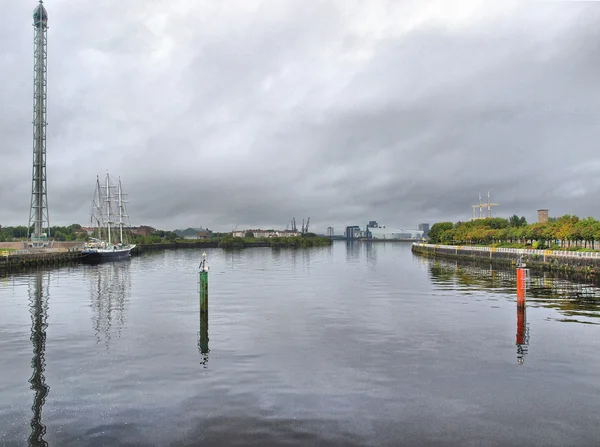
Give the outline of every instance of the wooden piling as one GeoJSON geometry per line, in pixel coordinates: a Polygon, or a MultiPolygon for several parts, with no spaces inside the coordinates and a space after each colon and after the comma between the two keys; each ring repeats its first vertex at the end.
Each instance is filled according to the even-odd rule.
{"type": "Polygon", "coordinates": [[[200,303],[200,313],[208,313],[208,271],[201,271],[199,274],[199,281],[200,303]]]}

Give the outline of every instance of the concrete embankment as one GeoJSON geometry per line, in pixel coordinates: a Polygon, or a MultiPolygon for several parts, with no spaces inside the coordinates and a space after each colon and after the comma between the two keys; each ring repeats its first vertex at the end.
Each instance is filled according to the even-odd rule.
{"type": "MultiPolygon", "coordinates": [[[[71,264],[80,262],[82,255],[83,242],[77,241],[71,242],[53,242],[53,248],[35,249],[31,249],[23,248],[23,242],[5,243],[1,243],[0,248],[0,272],[7,272],[18,271],[36,266],[51,265],[71,264]]],[[[132,254],[135,255],[148,250],[188,248],[216,248],[219,243],[210,241],[201,241],[190,243],[180,243],[158,244],[138,245],[133,249],[132,254]]]]}
{"type": "Polygon", "coordinates": [[[80,250],[72,249],[55,249],[25,250],[21,250],[13,252],[4,251],[0,249],[0,271],[9,271],[18,270],[30,267],[45,265],[57,265],[78,262],[82,256],[80,250]]]}
{"type": "Polygon", "coordinates": [[[424,256],[466,260],[475,260],[488,263],[494,263],[508,265],[514,265],[520,258],[528,268],[552,271],[562,271],[596,275],[600,274],[600,253],[594,252],[582,252],[526,249],[503,248],[468,246],[440,245],[419,243],[415,243],[411,246],[413,252],[424,256]]]}

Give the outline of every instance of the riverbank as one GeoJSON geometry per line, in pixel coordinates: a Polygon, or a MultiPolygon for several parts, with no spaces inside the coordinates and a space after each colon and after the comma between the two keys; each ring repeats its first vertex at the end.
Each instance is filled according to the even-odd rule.
{"type": "MultiPolygon", "coordinates": [[[[178,241],[166,243],[144,244],[137,245],[131,252],[132,256],[136,256],[148,251],[182,249],[200,249],[213,248],[236,249],[260,247],[268,247],[276,249],[283,248],[308,248],[318,246],[326,246],[332,244],[332,239],[321,237],[299,237],[295,238],[273,238],[265,239],[243,238],[229,238],[192,241],[178,241]]],[[[0,272],[7,272],[18,271],[32,267],[43,265],[56,265],[81,262],[83,242],[79,241],[71,242],[54,242],[54,248],[36,250],[23,248],[23,242],[3,243],[0,247],[0,272]]]]}
{"type": "Polygon", "coordinates": [[[187,249],[210,248],[216,248],[220,245],[218,241],[204,240],[203,241],[187,242],[177,242],[149,244],[139,244],[131,251],[132,255],[138,255],[144,252],[154,250],[180,249],[189,248],[187,249]]]}
{"type": "Polygon", "coordinates": [[[520,260],[525,263],[527,268],[539,270],[568,272],[596,276],[600,274],[600,253],[594,252],[583,252],[505,248],[446,245],[434,244],[414,243],[411,249],[413,253],[428,257],[437,257],[449,259],[472,260],[488,263],[492,262],[503,265],[514,265],[520,260]]]}
{"type": "Polygon", "coordinates": [[[18,251],[6,251],[0,250],[0,272],[5,272],[16,271],[38,266],[47,266],[78,263],[82,259],[82,254],[80,250],[62,249],[48,249],[35,252],[28,252],[24,250],[18,251]]]}
{"type": "Polygon", "coordinates": [[[148,250],[169,249],[206,248],[249,248],[260,247],[283,248],[306,248],[318,246],[326,246],[332,244],[332,239],[324,237],[296,237],[274,238],[234,238],[228,237],[220,239],[212,239],[189,242],[177,241],[170,243],[144,244],[139,244],[132,250],[132,254],[136,255],[148,250]]]}
{"type": "Polygon", "coordinates": [[[284,237],[262,238],[238,238],[226,237],[220,240],[218,246],[220,248],[243,248],[260,247],[283,248],[306,248],[322,246],[329,246],[334,242],[330,237],[311,236],[299,236],[297,237],[284,237]]]}

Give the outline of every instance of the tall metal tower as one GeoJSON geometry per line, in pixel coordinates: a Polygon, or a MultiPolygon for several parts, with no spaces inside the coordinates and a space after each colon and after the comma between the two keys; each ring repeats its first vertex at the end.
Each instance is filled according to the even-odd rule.
{"type": "Polygon", "coordinates": [[[34,11],[33,15],[34,37],[34,111],[33,124],[34,130],[32,190],[28,235],[30,247],[42,247],[47,245],[49,240],[49,223],[46,180],[46,149],[47,85],[47,41],[48,15],[42,0],[39,0],[39,4],[34,11]],[[33,233],[30,232],[33,225],[33,233]]]}

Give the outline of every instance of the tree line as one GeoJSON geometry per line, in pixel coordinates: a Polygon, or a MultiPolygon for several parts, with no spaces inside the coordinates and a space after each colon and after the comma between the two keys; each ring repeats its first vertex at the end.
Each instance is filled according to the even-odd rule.
{"type": "MultiPolygon", "coordinates": [[[[56,226],[50,227],[50,233],[53,239],[59,241],[64,241],[87,240],[87,234],[78,223],[67,226],[56,226]]],[[[9,242],[23,240],[27,238],[29,234],[33,232],[33,227],[29,228],[26,226],[10,226],[6,227],[0,225],[0,242],[9,242]]]]}
{"type": "MultiPolygon", "coordinates": [[[[87,241],[92,237],[97,237],[97,234],[89,235],[85,229],[79,224],[73,224],[68,226],[56,226],[50,227],[50,234],[52,239],[56,241],[87,241]]],[[[148,244],[177,241],[180,238],[173,231],[157,230],[148,235],[141,235],[129,234],[128,237],[134,244],[148,244]]],[[[27,226],[11,226],[5,227],[0,225],[0,242],[10,242],[23,240],[27,238],[29,234],[33,232],[33,227],[29,228],[29,232],[27,226]]]]}
{"type": "Polygon", "coordinates": [[[257,238],[252,234],[247,233],[245,238],[237,237],[232,237],[229,233],[219,238],[219,247],[238,248],[242,248],[247,244],[251,245],[261,242],[268,243],[271,248],[304,248],[331,245],[332,242],[330,238],[317,236],[315,233],[305,233],[297,237],[268,237],[257,238]]]}
{"type": "Polygon", "coordinates": [[[428,236],[431,243],[452,244],[478,244],[519,247],[528,246],[535,248],[568,249],[595,248],[595,242],[600,240],[600,221],[590,217],[581,220],[578,216],[566,215],[559,218],[554,218],[542,223],[527,224],[525,218],[514,215],[510,218],[487,218],[464,222],[442,222],[434,224],[430,230],[428,236]]]}
{"type": "MultiPolygon", "coordinates": [[[[226,247],[243,247],[246,243],[268,242],[271,247],[294,247],[299,248],[328,245],[332,242],[327,238],[319,237],[313,233],[306,233],[298,237],[257,238],[251,233],[246,234],[247,238],[235,238],[229,233],[212,233],[211,241],[217,241],[226,247]]],[[[179,237],[174,231],[156,230],[147,235],[132,234],[128,231],[128,240],[135,244],[142,245],[178,242],[196,242],[196,240],[189,240],[179,237]]],[[[73,224],[65,227],[55,226],[50,228],[51,238],[56,241],[87,241],[92,237],[99,237],[97,229],[90,235],[80,224],[73,224]]],[[[10,242],[24,240],[28,237],[28,230],[27,226],[4,227],[0,226],[0,242],[10,242]]],[[[29,233],[33,232],[33,228],[29,228],[29,233]]]]}

